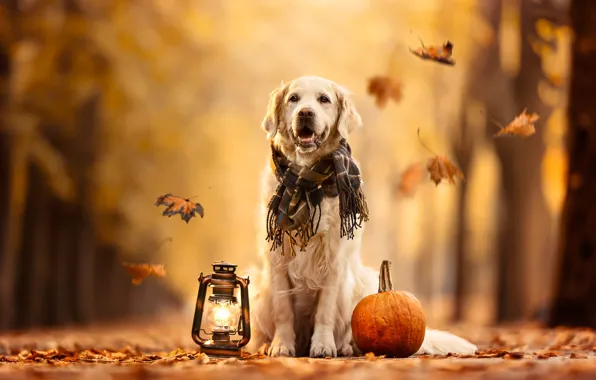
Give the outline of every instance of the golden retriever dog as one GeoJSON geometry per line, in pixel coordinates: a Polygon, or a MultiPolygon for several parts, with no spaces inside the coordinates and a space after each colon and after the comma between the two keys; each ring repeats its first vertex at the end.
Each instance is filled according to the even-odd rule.
{"type": "MultiPolygon", "coordinates": [[[[378,272],[362,265],[360,248],[363,228],[355,229],[353,238],[340,237],[339,197],[323,197],[321,205],[321,217],[315,234],[309,239],[304,251],[297,248],[295,255],[281,252],[282,247],[271,250],[271,244],[265,240],[265,231],[259,236],[262,266],[251,286],[251,322],[252,338],[249,349],[253,351],[259,348],[271,356],[300,356],[323,357],[350,356],[358,352],[351,334],[351,314],[357,303],[364,297],[378,291],[378,272]]],[[[330,80],[313,76],[304,76],[282,85],[272,92],[267,112],[262,123],[270,141],[290,162],[308,168],[338,148],[342,139],[347,140],[350,133],[362,125],[362,121],[346,90],[330,80]]],[[[461,338],[446,332],[427,329],[424,341],[418,353],[437,354],[457,353],[473,354],[477,346],[461,338]]],[[[278,185],[278,180],[269,163],[263,173],[262,211],[258,223],[265,226],[268,205],[278,185]]]]}

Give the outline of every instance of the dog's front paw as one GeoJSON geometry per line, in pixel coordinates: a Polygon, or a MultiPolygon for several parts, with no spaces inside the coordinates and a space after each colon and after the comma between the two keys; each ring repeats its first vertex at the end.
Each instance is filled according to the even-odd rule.
{"type": "Polygon", "coordinates": [[[337,349],[333,338],[329,339],[313,339],[311,344],[310,353],[310,357],[316,358],[321,357],[337,357],[337,349]]]}
{"type": "Polygon", "coordinates": [[[338,351],[339,356],[348,357],[350,357],[354,355],[354,351],[352,345],[350,344],[345,343],[341,345],[338,351]]]}
{"type": "Polygon", "coordinates": [[[287,344],[287,343],[280,339],[274,339],[269,347],[268,351],[268,355],[274,357],[282,357],[295,356],[295,349],[294,345],[287,344]]]}

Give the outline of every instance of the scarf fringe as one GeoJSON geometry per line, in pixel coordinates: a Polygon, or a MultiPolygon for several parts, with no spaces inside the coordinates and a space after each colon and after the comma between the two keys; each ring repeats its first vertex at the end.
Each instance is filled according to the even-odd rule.
{"type": "Polygon", "coordinates": [[[340,217],[341,221],[340,232],[340,239],[347,235],[347,239],[354,239],[354,230],[362,227],[362,223],[368,221],[369,219],[368,209],[365,196],[360,187],[356,192],[350,187],[348,190],[340,191],[340,217]]]}
{"type": "Polygon", "coordinates": [[[300,251],[304,251],[309,241],[316,233],[318,229],[322,215],[322,210],[320,205],[311,206],[309,203],[309,209],[310,217],[307,223],[304,224],[292,231],[284,231],[277,222],[277,213],[270,207],[267,216],[267,236],[266,241],[272,242],[270,249],[272,251],[280,247],[282,248],[281,254],[285,256],[284,236],[287,236],[290,244],[290,252],[291,256],[295,256],[296,254],[295,246],[299,246],[300,251]]]}

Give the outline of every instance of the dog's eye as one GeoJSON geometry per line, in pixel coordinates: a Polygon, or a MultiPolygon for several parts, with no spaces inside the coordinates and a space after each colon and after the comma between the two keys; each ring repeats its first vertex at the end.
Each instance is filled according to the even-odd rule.
{"type": "Polygon", "coordinates": [[[291,102],[298,102],[299,98],[298,95],[294,94],[290,96],[288,100],[291,102]]]}
{"type": "Polygon", "coordinates": [[[330,98],[325,95],[321,95],[318,100],[321,103],[330,103],[330,98]]]}

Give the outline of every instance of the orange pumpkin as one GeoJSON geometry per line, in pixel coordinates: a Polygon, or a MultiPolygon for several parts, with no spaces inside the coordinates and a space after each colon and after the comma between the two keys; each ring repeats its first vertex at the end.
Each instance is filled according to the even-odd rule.
{"type": "Polygon", "coordinates": [[[357,347],[364,353],[371,352],[378,356],[383,355],[390,357],[407,357],[416,353],[423,343],[426,327],[425,316],[420,302],[409,292],[393,290],[390,272],[390,261],[386,260],[382,262],[379,280],[379,291],[362,299],[357,305],[352,314],[351,325],[354,341],[357,347]]]}

